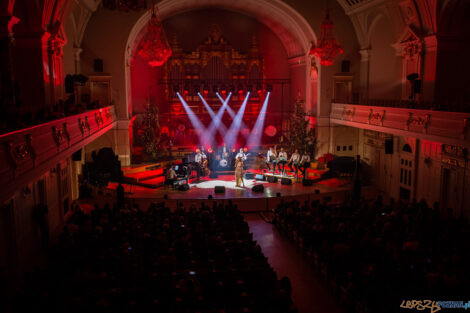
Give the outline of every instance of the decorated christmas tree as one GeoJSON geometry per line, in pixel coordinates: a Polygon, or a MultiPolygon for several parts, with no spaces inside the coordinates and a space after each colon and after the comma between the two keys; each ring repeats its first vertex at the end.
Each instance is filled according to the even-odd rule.
{"type": "Polygon", "coordinates": [[[141,141],[143,145],[143,150],[148,156],[153,161],[161,159],[164,154],[165,154],[166,150],[163,146],[160,134],[160,127],[158,119],[158,108],[153,104],[147,102],[147,107],[141,126],[141,141]]]}
{"type": "Polygon", "coordinates": [[[295,149],[299,149],[299,152],[305,151],[312,156],[314,155],[316,143],[315,130],[310,123],[309,113],[305,111],[305,102],[299,98],[294,102],[294,109],[292,115],[289,120],[289,126],[288,131],[286,137],[287,148],[294,152],[295,149]]]}

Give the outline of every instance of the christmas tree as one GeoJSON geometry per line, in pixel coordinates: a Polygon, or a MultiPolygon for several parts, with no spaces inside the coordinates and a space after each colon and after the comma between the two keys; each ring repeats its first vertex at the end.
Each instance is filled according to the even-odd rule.
{"type": "Polygon", "coordinates": [[[143,147],[144,152],[148,155],[151,160],[155,161],[161,159],[164,154],[165,154],[166,150],[163,146],[160,134],[160,127],[158,119],[158,110],[156,106],[150,103],[147,103],[147,108],[141,126],[141,140],[143,147]]]}
{"type": "Polygon", "coordinates": [[[314,156],[316,143],[315,130],[310,124],[310,120],[309,115],[306,111],[304,107],[304,101],[299,98],[294,102],[294,109],[292,115],[289,120],[289,127],[288,131],[286,135],[287,143],[287,148],[293,151],[297,148],[301,154],[303,150],[305,151],[310,155],[314,156]]]}

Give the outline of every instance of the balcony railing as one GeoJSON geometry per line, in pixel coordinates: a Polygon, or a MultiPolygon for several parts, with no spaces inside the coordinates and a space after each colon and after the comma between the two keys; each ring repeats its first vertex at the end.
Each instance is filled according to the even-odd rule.
{"type": "Polygon", "coordinates": [[[112,128],[116,121],[114,106],[109,106],[45,123],[31,127],[14,131],[0,135],[0,203],[12,195],[14,191],[48,170],[55,167],[58,162],[66,158],[87,144],[91,142],[112,128]]]}
{"type": "Polygon", "coordinates": [[[447,102],[427,101],[407,100],[385,99],[364,99],[353,101],[346,101],[337,99],[333,99],[331,103],[337,103],[370,106],[386,107],[395,108],[413,109],[426,110],[441,111],[454,112],[461,112],[470,113],[470,104],[463,101],[459,102],[447,102]]]}
{"type": "Polygon", "coordinates": [[[446,112],[431,110],[424,110],[404,108],[399,108],[359,105],[349,104],[333,103],[331,108],[330,119],[332,123],[366,129],[402,136],[406,136],[439,142],[454,145],[470,147],[470,113],[446,112]]]}

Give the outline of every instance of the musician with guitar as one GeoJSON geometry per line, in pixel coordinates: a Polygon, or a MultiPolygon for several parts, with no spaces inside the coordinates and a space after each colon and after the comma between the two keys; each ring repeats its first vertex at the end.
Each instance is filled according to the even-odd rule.
{"type": "Polygon", "coordinates": [[[200,181],[200,177],[210,175],[206,172],[210,170],[207,168],[208,162],[207,157],[203,151],[198,149],[195,156],[195,160],[197,176],[197,180],[198,184],[200,181]]]}

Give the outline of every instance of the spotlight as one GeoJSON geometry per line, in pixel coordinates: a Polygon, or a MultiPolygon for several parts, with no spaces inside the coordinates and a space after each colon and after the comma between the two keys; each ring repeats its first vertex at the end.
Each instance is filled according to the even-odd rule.
{"type": "Polygon", "coordinates": [[[184,89],[184,91],[183,91],[185,95],[189,94],[190,89],[189,84],[185,84],[184,89]]]}
{"type": "Polygon", "coordinates": [[[225,85],[222,85],[221,89],[221,93],[224,94],[226,94],[227,91],[225,85]]]}
{"type": "Polygon", "coordinates": [[[179,91],[179,85],[174,85],[173,87],[173,91],[176,93],[180,92],[179,91]]]}
{"type": "Polygon", "coordinates": [[[234,93],[235,89],[234,85],[230,85],[229,90],[231,93],[234,93]]]}
{"type": "Polygon", "coordinates": [[[193,90],[195,95],[199,94],[200,92],[200,86],[198,85],[194,85],[193,90]]]}
{"type": "Polygon", "coordinates": [[[273,86],[270,84],[268,84],[266,88],[267,93],[268,92],[272,92],[273,86]]]}
{"type": "Polygon", "coordinates": [[[213,150],[210,146],[208,149],[208,153],[212,154],[213,152],[213,150]]]}
{"type": "Polygon", "coordinates": [[[238,94],[241,94],[239,95],[243,94],[243,87],[240,83],[240,85],[238,85],[238,94]]]}
{"type": "Polygon", "coordinates": [[[256,87],[257,93],[260,94],[262,93],[262,87],[259,83],[256,87]]]}
{"type": "Polygon", "coordinates": [[[246,91],[248,92],[246,93],[250,92],[251,94],[252,90],[252,85],[247,85],[246,91]]]}
{"type": "Polygon", "coordinates": [[[244,152],[247,152],[249,150],[247,149],[249,148],[245,147],[243,148],[244,152]]]}
{"type": "Polygon", "coordinates": [[[203,91],[203,92],[206,96],[209,92],[209,90],[208,86],[204,86],[203,91]]]}

